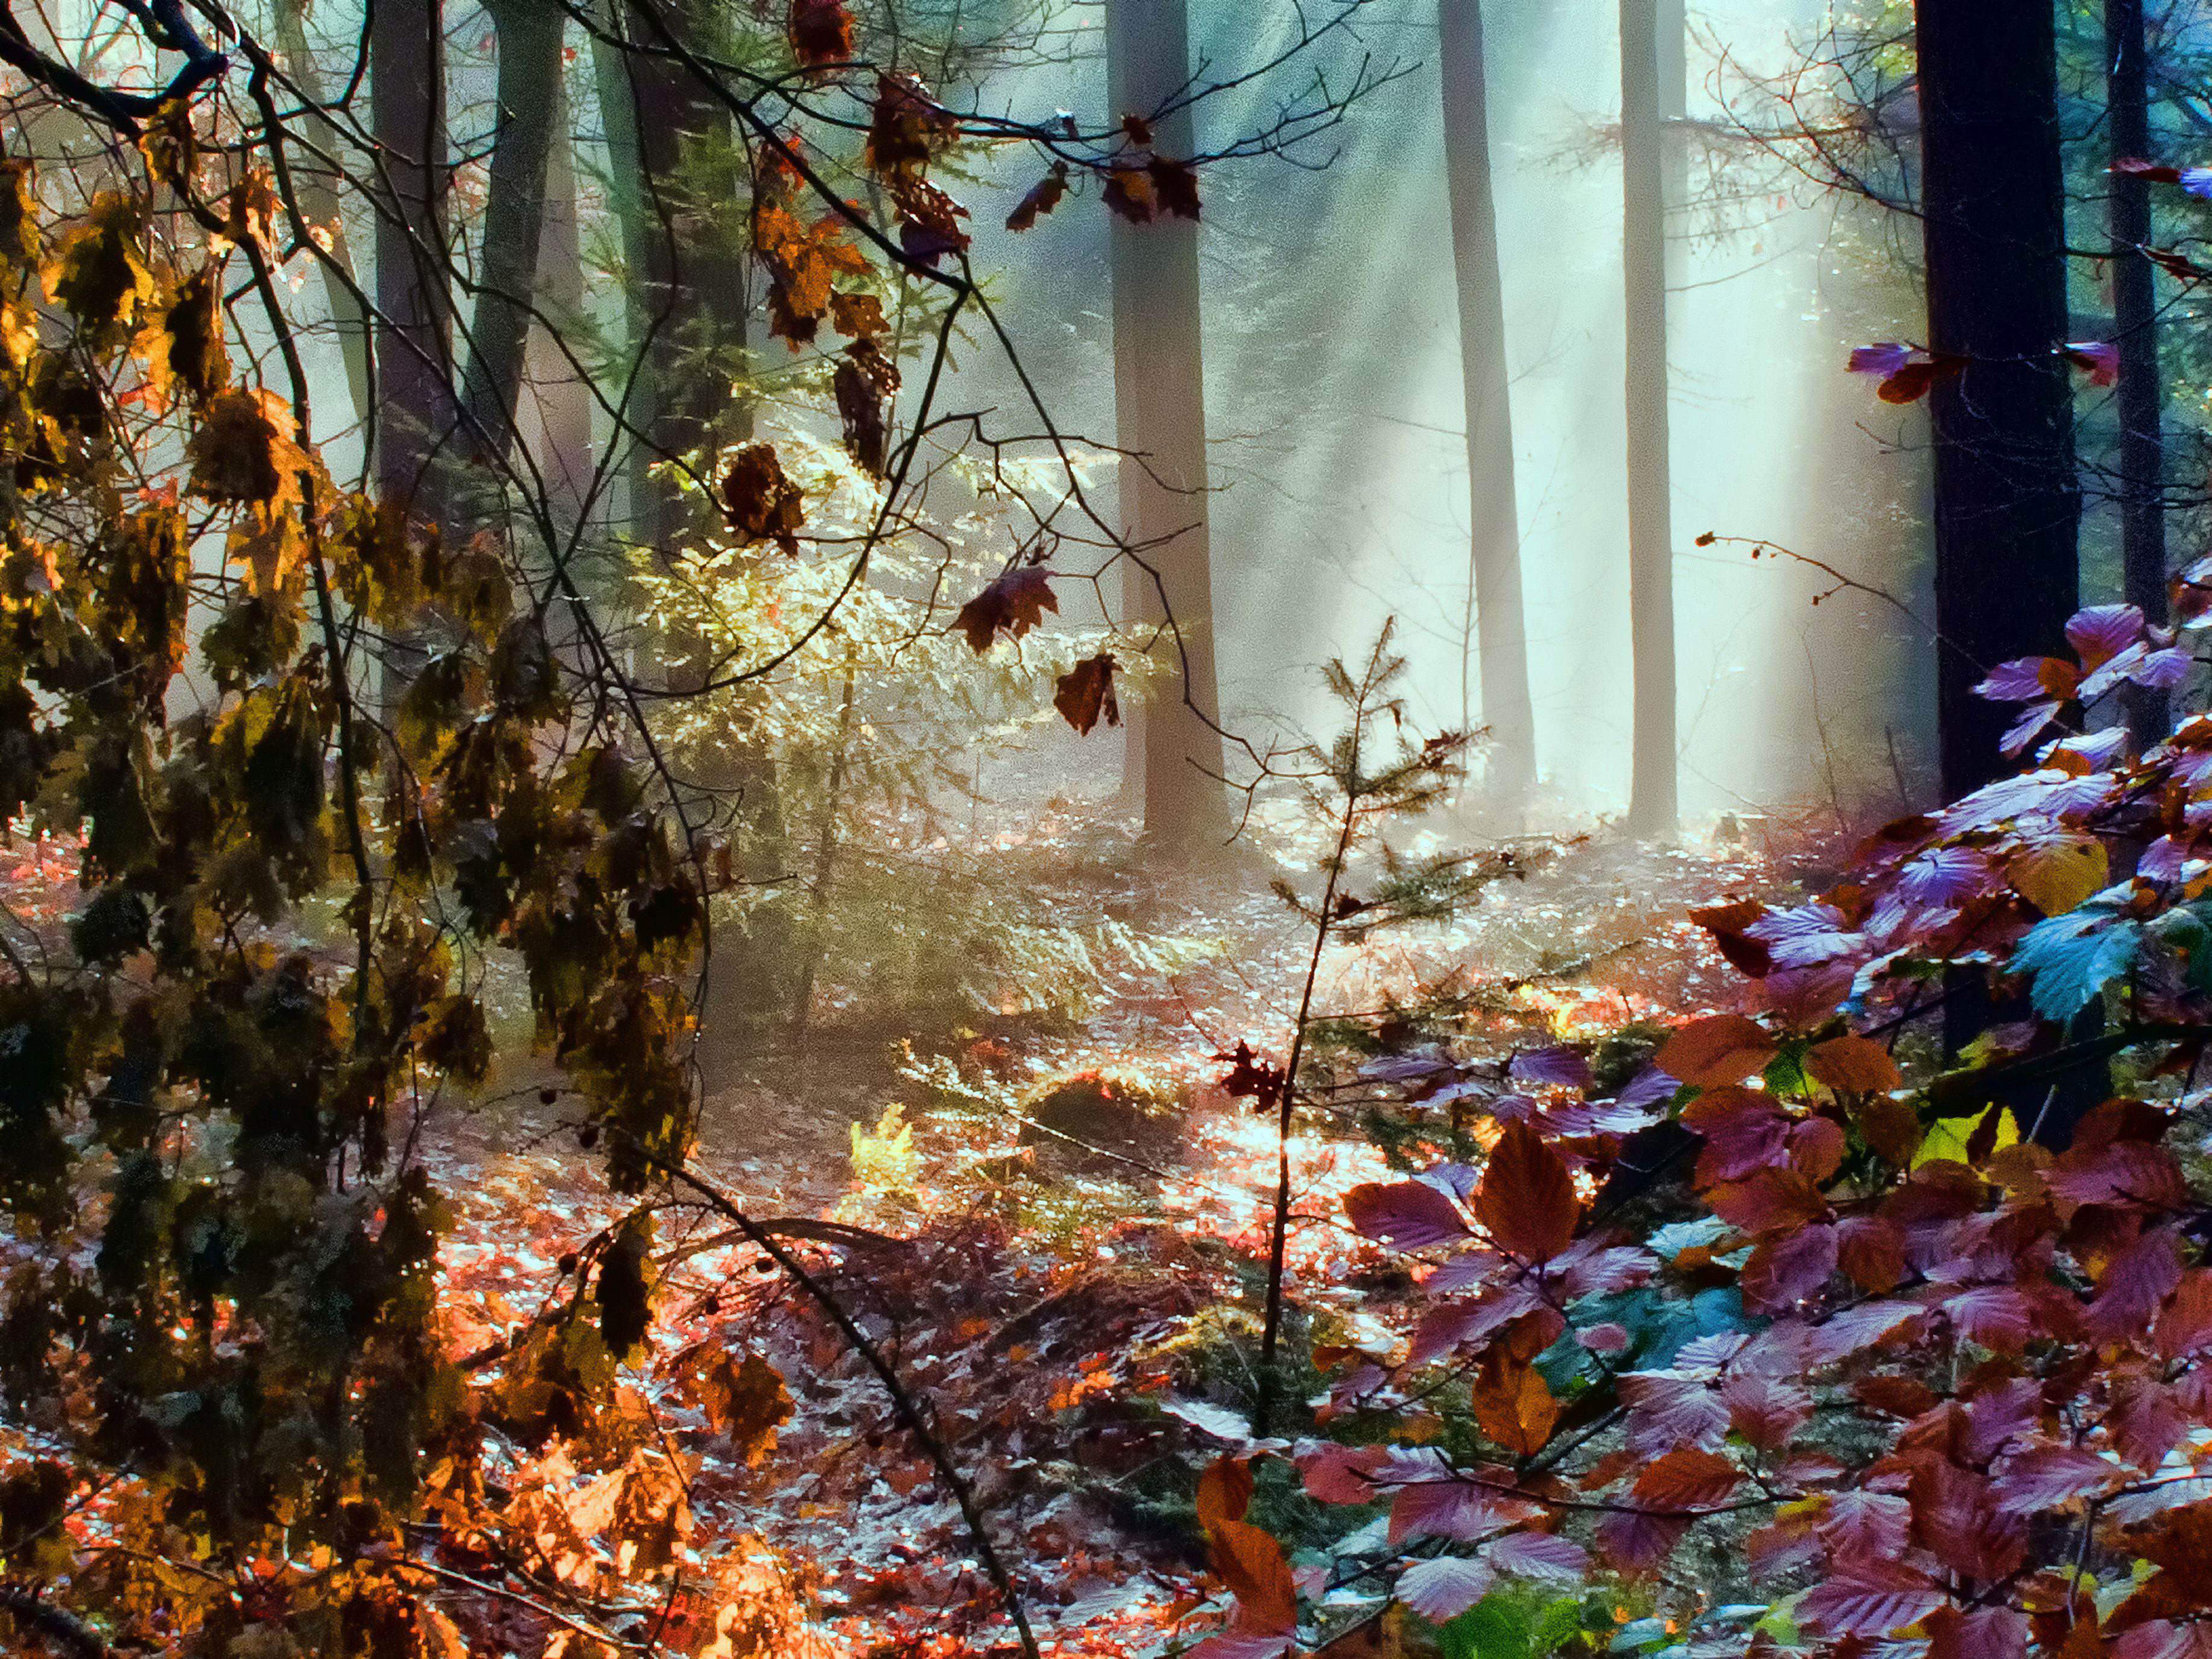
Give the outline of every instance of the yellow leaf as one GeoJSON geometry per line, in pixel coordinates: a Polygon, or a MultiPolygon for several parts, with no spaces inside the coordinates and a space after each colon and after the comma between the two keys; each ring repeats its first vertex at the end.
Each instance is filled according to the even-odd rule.
{"type": "MultiPolygon", "coordinates": [[[[1987,1111],[1936,1121],[1928,1129],[1912,1164],[1914,1169],[1931,1161],[1947,1160],[1972,1164],[1976,1161],[1971,1155],[1970,1143],[1988,1116],[1987,1111]]],[[[2018,1145],[2021,1138],[2017,1123],[2009,1108],[2000,1109],[1987,1152],[1983,1157],[2018,1145]]]]}
{"type": "Polygon", "coordinates": [[[2048,917],[2069,912],[2107,884],[2109,870],[2106,851],[2101,842],[2089,836],[2069,836],[2036,845],[2013,860],[2007,875],[2014,890],[2048,917]]]}

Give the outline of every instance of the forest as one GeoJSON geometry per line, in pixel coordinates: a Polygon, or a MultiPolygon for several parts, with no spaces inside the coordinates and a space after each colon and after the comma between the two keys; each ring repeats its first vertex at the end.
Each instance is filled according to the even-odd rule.
{"type": "Polygon", "coordinates": [[[0,1655],[112,1659],[2212,1659],[2212,6],[2180,0],[0,0],[0,1655]]]}

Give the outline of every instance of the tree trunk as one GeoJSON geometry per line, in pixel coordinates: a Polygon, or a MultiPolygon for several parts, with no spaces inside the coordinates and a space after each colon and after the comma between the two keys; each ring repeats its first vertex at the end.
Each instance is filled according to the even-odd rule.
{"type": "Polygon", "coordinates": [[[556,335],[578,346],[585,339],[586,300],[573,137],[564,79],[556,73],[556,131],[546,171],[544,226],[538,256],[538,292],[546,321],[532,334],[526,363],[543,434],[538,464],[553,503],[556,525],[562,532],[573,532],[582,520],[594,482],[592,390],[582,371],[560,349],[556,335]]]}
{"type": "Polygon", "coordinates": [[[1487,125],[1481,0],[1438,0],[1444,137],[1458,302],[1470,496],[1470,605],[1478,626],[1466,645],[1479,656],[1481,718],[1491,738],[1488,781],[1495,806],[1516,810],[1534,780],[1535,744],[1526,641],[1504,318],[1487,125]]]}
{"type": "Polygon", "coordinates": [[[2060,648],[2065,623],[2077,605],[2076,538],[2079,516],[2069,368],[2057,351],[2068,331],[2064,229],[2052,9],[2039,0],[1992,7],[1978,0],[1918,0],[1917,21],[1929,347],[1965,361],[1932,389],[1939,744],[1944,793],[1954,799],[2009,769],[1999,746],[2013,711],[1974,696],[1972,688],[1995,663],[2060,648]]]}
{"type": "MultiPolygon", "coordinates": [[[[1144,625],[1174,624],[1155,649],[1169,672],[1129,740],[1141,757],[1146,835],[1166,858],[1180,860],[1221,844],[1230,828],[1219,778],[1224,764],[1218,710],[1206,495],[1207,474],[1197,223],[1164,213],[1142,225],[1115,216],[1111,231],[1116,422],[1122,533],[1149,570],[1125,566],[1126,608],[1144,625]]],[[[1109,0],[1106,15],[1109,96],[1115,114],[1152,117],[1184,90],[1189,76],[1186,0],[1109,0]]],[[[1156,154],[1176,161],[1194,153],[1194,121],[1187,106],[1152,119],[1156,154]]]]}
{"type": "MultiPolygon", "coordinates": [[[[603,106],[620,106],[607,120],[617,178],[629,167],[617,199],[628,264],[633,346],[641,354],[631,412],[647,439],[632,462],[630,491],[634,533],[665,554],[690,527],[684,499],[673,485],[648,476],[654,462],[709,450],[744,419],[731,394],[732,360],[744,349],[747,329],[746,254],[735,233],[749,191],[739,176],[728,112],[683,64],[668,60],[652,23],[627,15],[628,35],[643,52],[603,51],[600,66],[603,106]]],[[[707,9],[700,0],[661,8],[661,15],[678,38],[696,40],[707,9]]]]}
{"type": "Polygon", "coordinates": [[[1639,837],[1669,835],[1678,823],[1675,649],[1673,585],[1667,312],[1665,149],[1656,0],[1620,0],[1620,16],[1621,63],[1629,580],[1633,689],[1632,776],[1627,828],[1639,837]]]}
{"type": "MultiPolygon", "coordinates": [[[[339,176],[325,163],[295,148],[291,171],[304,215],[329,235],[326,251],[336,270],[325,266],[322,272],[326,302],[344,362],[355,419],[366,426],[373,416],[374,398],[369,365],[369,326],[367,313],[347,281],[356,277],[338,190],[339,176]]],[[[276,31],[285,70],[304,97],[319,107],[324,97],[321,76],[304,28],[304,0],[281,0],[276,9],[276,31]]],[[[332,123],[318,118],[309,129],[315,143],[326,155],[343,154],[347,143],[332,123]]]]}
{"type": "Polygon", "coordinates": [[[563,12],[538,0],[487,0],[497,40],[496,136],[490,164],[475,302],[470,326],[470,362],[464,392],[464,443],[497,461],[512,449],[545,222],[548,165],[560,103],[563,12]]]}
{"type": "MultiPolygon", "coordinates": [[[[2142,250],[2153,238],[2150,199],[2147,181],[2115,172],[2111,177],[2110,233],[2114,250],[2112,279],[2119,373],[2116,402],[2120,429],[2118,467],[2124,596],[2154,622],[2164,622],[2168,608],[2163,491],[2162,392],[2154,267],[2142,250]]],[[[2111,159],[2148,156],[2149,147],[2144,0],[2106,0],[2104,11],[2111,159]]],[[[2129,726],[2140,746],[2157,741],[2171,729],[2171,705],[2165,691],[2131,684],[2125,690],[2129,726]]]]}
{"type": "Polygon", "coordinates": [[[378,0],[370,22],[371,113],[381,174],[377,192],[375,361],[379,384],[375,474],[381,495],[427,520],[443,518],[434,463],[451,436],[454,420],[447,211],[451,172],[447,149],[444,35],[441,0],[378,0]]]}

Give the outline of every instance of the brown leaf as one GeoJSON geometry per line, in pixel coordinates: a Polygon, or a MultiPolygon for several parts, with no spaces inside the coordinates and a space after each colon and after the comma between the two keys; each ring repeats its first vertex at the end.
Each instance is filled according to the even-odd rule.
{"type": "Polygon", "coordinates": [[[842,0],[791,0],[787,32],[794,55],[799,63],[810,68],[851,61],[855,51],[853,21],[842,0]]]}
{"type": "Polygon", "coordinates": [[[1919,400],[1936,382],[1959,374],[1966,366],[1966,358],[1950,354],[1934,354],[1925,361],[1910,362],[1879,383],[1876,394],[1884,401],[1894,404],[1906,404],[1919,400]]]}
{"type": "Polygon", "coordinates": [[[1120,726],[1121,720],[1114,684],[1115,660],[1111,654],[1103,653],[1078,663],[1069,672],[1058,678],[1054,702],[1056,708],[1079,734],[1089,735],[1103,717],[1109,726],[1120,726]]]}
{"type": "Polygon", "coordinates": [[[888,331],[889,325],[878,295],[856,292],[834,292],[830,302],[830,317],[836,331],[849,337],[871,338],[888,331]]]}
{"type": "Polygon", "coordinates": [[[1923,1136],[1916,1111],[1909,1103],[1877,1094],[1861,1103],[1853,1114],[1853,1121],[1868,1146],[1886,1161],[1899,1169],[1908,1169],[1923,1136]]]}
{"type": "Polygon", "coordinates": [[[1741,1471],[1732,1461],[1715,1452],[1686,1446],[1672,1450],[1646,1468],[1632,1489],[1637,1502],[1650,1510],[1703,1511],[1721,1504],[1741,1480],[1741,1471]]]}
{"type": "Polygon", "coordinates": [[[1881,1044],[1856,1035],[1844,1035],[1815,1045],[1806,1056],[1806,1068],[1814,1079],[1838,1092],[1858,1093],[1885,1091],[1901,1086],[1902,1076],[1892,1056],[1881,1044]]]}
{"type": "Polygon", "coordinates": [[[1068,169],[1065,161],[1055,161],[1048,173],[1021,198],[1005,222],[1007,230],[1018,233],[1032,228],[1039,218],[1050,214],[1063,198],[1067,188],[1068,169]]]}
{"type": "Polygon", "coordinates": [[[1128,222],[1139,224],[1151,222],[1158,210],[1157,186],[1148,168],[1135,161],[1121,161],[1109,169],[1101,199],[1112,212],[1128,222]]]}
{"type": "Polygon", "coordinates": [[[729,527],[746,545],[773,538],[787,556],[798,554],[797,531],[803,526],[804,500],[801,490],[785,474],[775,448],[769,443],[748,445],[736,453],[721,482],[721,502],[729,527]]]}
{"type": "Polygon", "coordinates": [[[1526,1121],[1510,1124],[1492,1152],[1471,1207],[1500,1250],[1540,1264],[1560,1254],[1572,1240],[1581,1206],[1564,1161],[1526,1121]]]}
{"type": "Polygon", "coordinates": [[[1676,1029],[1654,1058],[1656,1066],[1680,1082],[1706,1088],[1736,1084],[1763,1071],[1777,1050],[1772,1038],[1758,1024],[1741,1015],[1725,1014],[1700,1018],[1676,1029]]]}
{"type": "Polygon", "coordinates": [[[746,1353],[740,1362],[725,1346],[704,1342],[675,1357],[673,1376],[678,1394],[700,1407],[714,1432],[731,1438],[746,1465],[757,1467],[773,1448],[779,1426],[791,1417],[795,1407],[780,1374],[757,1353],[746,1353]]]}
{"type": "Polygon", "coordinates": [[[1195,221],[1201,216],[1195,170],[1188,164],[1155,156],[1146,167],[1152,186],[1152,194],[1159,212],[1195,221]]]}
{"type": "Polygon", "coordinates": [[[1473,1405],[1484,1435],[1519,1456],[1533,1455],[1548,1442],[1560,1410],[1541,1375],[1524,1361],[1514,1359],[1502,1350],[1495,1347],[1486,1354],[1473,1388],[1473,1405]]]}
{"type": "Polygon", "coordinates": [[[1049,586],[1048,574],[1042,567],[1024,566],[1004,574],[963,606],[953,625],[964,633],[977,654],[986,652],[1001,632],[1017,640],[1041,623],[1045,611],[1058,611],[1057,601],[1049,586]]]}

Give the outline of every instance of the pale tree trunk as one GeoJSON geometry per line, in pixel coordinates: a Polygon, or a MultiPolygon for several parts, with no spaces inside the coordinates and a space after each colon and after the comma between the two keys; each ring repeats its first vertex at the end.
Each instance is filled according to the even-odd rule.
{"type": "MultiPolygon", "coordinates": [[[[2115,172],[2110,179],[2110,233],[2114,250],[2112,274],[2119,375],[2116,400],[2120,431],[2118,465],[2124,596],[2155,623],[2166,620],[2168,601],[2163,489],[2162,386],[2154,267],[2142,250],[2153,235],[2148,181],[2115,172]]],[[[2149,155],[2144,0],[2105,0],[2108,121],[2112,160],[2149,155]]],[[[2164,738],[2172,725],[2169,701],[2165,691],[2131,684],[2125,690],[2129,725],[2140,745],[2164,738]]]]}
{"type": "Polygon", "coordinates": [[[592,401],[589,382],[552,338],[555,329],[574,345],[582,342],[586,306],[574,158],[565,82],[556,75],[556,135],[547,165],[544,230],[538,257],[538,290],[548,327],[543,324],[532,334],[526,368],[540,428],[538,461],[559,530],[572,532],[583,518],[593,482],[592,401]]]}
{"type": "Polygon", "coordinates": [[[1669,835],[1678,824],[1676,695],[1667,340],[1666,165],[1656,0],[1620,0],[1629,581],[1633,688],[1632,777],[1627,827],[1633,836],[1669,835]]]}
{"type": "MultiPolygon", "coordinates": [[[[1219,845],[1228,834],[1218,715],[1210,560],[1198,224],[1164,213],[1141,225],[1115,217],[1110,234],[1121,532],[1150,572],[1125,565],[1124,607],[1140,625],[1172,624],[1154,653],[1168,672],[1129,737],[1133,762],[1141,765],[1146,836],[1165,859],[1179,861],[1219,845]]],[[[1186,0],[1108,0],[1106,20],[1110,104],[1115,117],[1134,114],[1152,120],[1155,153],[1165,159],[1183,160],[1194,153],[1194,125],[1188,105],[1152,118],[1185,90],[1189,74],[1186,0]]]]}
{"type": "Polygon", "coordinates": [[[1534,777],[1534,733],[1528,663],[1504,319],[1487,120],[1481,0],[1438,0],[1444,138],[1458,304],[1468,471],[1471,543],[1468,600],[1476,624],[1466,643],[1479,660],[1481,722],[1489,731],[1488,805],[1509,813],[1519,809],[1534,777]]]}
{"type": "Polygon", "coordinates": [[[1916,14],[1929,347],[1963,360],[1961,372],[1940,379],[1929,395],[1933,430],[1939,735],[1944,793],[1954,799],[2010,769],[1999,744],[2014,711],[1975,696],[1972,687],[1997,662],[2063,649],[2064,624],[2076,606],[2078,513],[2069,366],[2058,354],[2068,331],[2064,210],[2052,9],[2039,0],[1992,7],[1978,0],[1919,0],[1916,14]]]}
{"type": "MultiPolygon", "coordinates": [[[[324,265],[322,274],[326,302],[345,365],[349,394],[356,422],[368,422],[373,405],[368,318],[350,283],[356,280],[336,175],[326,163],[295,150],[292,173],[301,210],[328,238],[325,249],[336,270],[324,265]]],[[[303,0],[281,0],[276,9],[276,31],[285,71],[305,98],[319,106],[324,97],[321,75],[305,32],[303,0]]],[[[308,130],[318,149],[327,156],[341,154],[346,143],[330,121],[317,118],[308,130]]]]}

